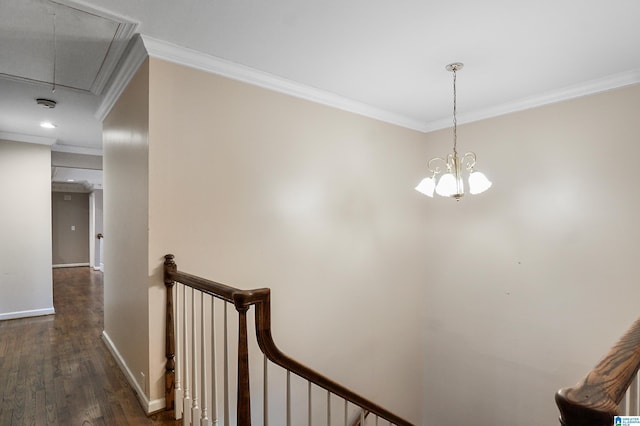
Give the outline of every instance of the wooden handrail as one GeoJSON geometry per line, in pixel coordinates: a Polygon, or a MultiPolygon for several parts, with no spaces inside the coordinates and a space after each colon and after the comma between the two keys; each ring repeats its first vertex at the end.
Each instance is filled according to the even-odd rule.
{"type": "Polygon", "coordinates": [[[619,404],[636,375],[640,366],[640,318],[630,328],[612,348],[604,358],[589,372],[585,378],[573,387],[559,390],[555,398],[561,415],[560,420],[561,424],[567,426],[609,426],[613,424],[613,418],[617,413],[619,404]]]}
{"type": "MultiPolygon", "coordinates": [[[[255,305],[256,311],[255,316],[256,336],[260,349],[271,362],[348,401],[398,426],[413,426],[411,423],[310,368],[289,357],[279,350],[273,340],[271,332],[271,314],[270,289],[264,288],[253,290],[241,290],[222,284],[191,275],[177,270],[173,255],[166,255],[164,266],[164,281],[168,288],[176,282],[192,287],[213,296],[234,304],[241,315],[241,324],[243,319],[243,314],[251,305],[255,305]]],[[[243,382],[244,390],[241,396],[241,383],[238,387],[238,401],[245,398],[249,402],[248,373],[238,380],[243,382]]],[[[173,360],[174,356],[167,351],[167,360],[173,360]]],[[[250,419],[245,419],[241,424],[250,425],[250,419]]],[[[246,336],[240,336],[241,343],[246,336]]],[[[167,330],[171,329],[167,323],[167,330]]],[[[167,397],[169,401],[174,397],[167,397]]]]}
{"type": "Polygon", "coordinates": [[[265,288],[250,290],[240,290],[235,288],[186,273],[175,270],[169,272],[168,278],[171,282],[176,281],[217,298],[224,300],[233,304],[237,307],[248,307],[264,297],[264,294],[268,293],[269,289],[265,288]]]}

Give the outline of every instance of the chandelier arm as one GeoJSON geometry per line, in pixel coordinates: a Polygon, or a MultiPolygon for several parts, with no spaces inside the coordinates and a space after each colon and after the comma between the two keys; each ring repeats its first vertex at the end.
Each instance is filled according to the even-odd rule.
{"type": "Polygon", "coordinates": [[[434,172],[434,176],[442,172],[441,166],[436,163],[441,162],[442,162],[445,168],[446,167],[448,171],[450,169],[450,165],[448,159],[445,159],[441,157],[435,157],[431,159],[430,159],[428,163],[428,168],[433,174],[434,172]]]}
{"type": "Polygon", "coordinates": [[[464,154],[464,155],[461,159],[461,163],[468,171],[472,171],[476,163],[476,154],[473,152],[468,152],[464,154]]]}

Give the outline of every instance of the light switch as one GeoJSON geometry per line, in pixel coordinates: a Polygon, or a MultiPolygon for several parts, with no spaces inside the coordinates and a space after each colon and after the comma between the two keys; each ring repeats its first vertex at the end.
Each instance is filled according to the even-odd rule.
{"type": "Polygon", "coordinates": [[[75,231],[75,225],[72,225],[71,228],[72,231],[75,231]]]}

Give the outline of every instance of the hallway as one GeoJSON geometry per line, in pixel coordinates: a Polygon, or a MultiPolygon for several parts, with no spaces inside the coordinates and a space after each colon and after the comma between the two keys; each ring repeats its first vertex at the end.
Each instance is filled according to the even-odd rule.
{"type": "Polygon", "coordinates": [[[35,425],[88,426],[93,425],[179,425],[163,412],[147,418],[127,381],[100,338],[103,327],[103,292],[102,273],[85,268],[66,268],[53,270],[55,315],[14,320],[0,321],[0,426],[35,425]]]}

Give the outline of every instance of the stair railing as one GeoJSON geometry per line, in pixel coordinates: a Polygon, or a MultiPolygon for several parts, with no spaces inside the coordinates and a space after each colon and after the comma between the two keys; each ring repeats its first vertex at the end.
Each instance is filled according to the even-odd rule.
{"type": "Polygon", "coordinates": [[[318,424],[349,426],[353,424],[379,424],[380,419],[390,425],[411,426],[411,423],[286,355],[278,349],[272,339],[270,289],[241,290],[179,271],[173,255],[165,255],[164,270],[164,282],[167,290],[166,313],[166,351],[165,394],[167,410],[175,410],[176,419],[183,418],[183,425],[223,425],[250,426],[252,421],[252,390],[262,396],[262,412],[254,406],[253,417],[266,426],[274,415],[278,417],[273,424],[288,426],[302,424],[299,419],[302,409],[307,425],[318,424]],[[259,366],[249,364],[248,324],[247,316],[252,305],[254,309],[256,342],[263,355],[262,378],[258,374],[257,383],[250,381],[250,370],[255,371],[259,366]],[[286,377],[286,395],[270,402],[271,387],[269,375],[286,377]],[[238,345],[236,349],[228,344],[234,326],[227,323],[227,308],[232,304],[238,313],[237,330],[238,345]],[[294,396],[295,380],[306,380],[306,395],[294,396]],[[276,414],[269,412],[281,399],[283,403],[276,414]],[[237,371],[236,382],[231,381],[229,375],[234,366],[237,371]],[[235,387],[235,420],[231,402],[235,387]],[[213,331],[219,327],[222,321],[222,338],[213,331]],[[312,396],[322,392],[322,401],[313,400],[312,396]],[[307,399],[306,407],[302,408],[300,402],[307,399]],[[223,301],[223,312],[219,308],[219,302],[223,301]],[[273,371],[274,367],[284,369],[277,372],[273,371]],[[220,368],[224,374],[217,374],[220,368]]]}
{"type": "MultiPolygon", "coordinates": [[[[612,426],[615,416],[625,414],[625,397],[627,397],[632,410],[638,408],[637,372],[640,366],[640,318],[630,328],[612,348],[602,360],[589,372],[585,378],[573,387],[560,389],[556,394],[556,402],[560,412],[560,423],[565,426],[612,426]]],[[[628,414],[638,415],[638,412],[628,414]]]]}

